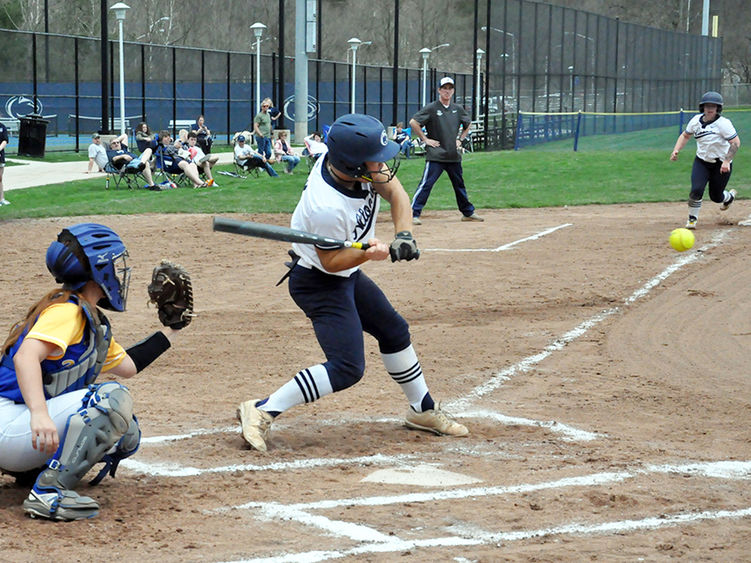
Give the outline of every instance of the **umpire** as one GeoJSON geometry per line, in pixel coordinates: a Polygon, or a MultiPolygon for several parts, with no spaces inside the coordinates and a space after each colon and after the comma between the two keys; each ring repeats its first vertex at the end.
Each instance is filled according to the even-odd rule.
{"type": "Polygon", "coordinates": [[[468,135],[471,121],[469,114],[461,105],[451,102],[455,89],[454,80],[450,77],[442,77],[438,91],[439,99],[427,105],[418,111],[410,121],[410,125],[424,144],[426,151],[426,165],[411,204],[414,225],[422,224],[420,217],[434,184],[445,169],[452,183],[458,207],[463,214],[462,221],[485,221],[475,213],[475,208],[468,198],[463,176],[461,161],[461,145],[468,135]]]}

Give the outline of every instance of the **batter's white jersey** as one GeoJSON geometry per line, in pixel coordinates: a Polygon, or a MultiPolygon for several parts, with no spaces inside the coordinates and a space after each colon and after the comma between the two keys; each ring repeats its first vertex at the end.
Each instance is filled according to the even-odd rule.
{"type": "Polygon", "coordinates": [[[685,132],[695,137],[697,144],[697,150],[696,155],[701,159],[708,162],[714,162],[718,159],[722,160],[726,156],[730,146],[729,141],[736,137],[737,133],[730,120],[722,116],[707,125],[703,121],[703,114],[699,114],[690,119],[686,127],[685,132]]]}
{"type": "MultiPolygon", "coordinates": [[[[375,225],[380,203],[380,199],[370,183],[359,183],[359,188],[351,190],[340,187],[325,168],[326,154],[318,158],[308,177],[307,183],[291,219],[291,228],[343,240],[366,242],[375,236],[375,225]]],[[[348,277],[360,266],[337,272],[327,272],[322,265],[313,245],[293,243],[292,248],[301,258],[299,264],[309,268],[313,267],[329,274],[348,277]]],[[[335,248],[324,245],[317,245],[320,249],[335,248]]]]}

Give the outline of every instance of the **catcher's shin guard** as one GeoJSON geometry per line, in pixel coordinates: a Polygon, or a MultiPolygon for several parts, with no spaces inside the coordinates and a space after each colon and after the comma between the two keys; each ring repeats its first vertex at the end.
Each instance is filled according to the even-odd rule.
{"type": "Polygon", "coordinates": [[[94,464],[103,459],[108,451],[126,435],[130,434],[128,447],[133,447],[134,433],[140,438],[140,432],[133,416],[133,400],[126,387],[114,382],[89,386],[89,392],[84,396],[82,407],[69,417],[58,449],[45,470],[41,473],[24,505],[25,511],[33,516],[38,516],[59,520],[72,520],[94,517],[98,512],[98,505],[93,499],[79,496],[72,490],[94,464]]]}

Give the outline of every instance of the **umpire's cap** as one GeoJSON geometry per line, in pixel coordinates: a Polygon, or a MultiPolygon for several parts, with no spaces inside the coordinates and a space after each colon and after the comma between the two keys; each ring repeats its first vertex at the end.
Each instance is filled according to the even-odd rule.
{"type": "Polygon", "coordinates": [[[723,102],[723,98],[721,94],[715,91],[707,91],[702,97],[699,106],[699,111],[702,112],[704,111],[704,104],[709,103],[717,105],[717,111],[719,114],[722,110],[723,102]]]}
{"type": "Polygon", "coordinates": [[[399,145],[393,141],[389,140],[385,129],[382,123],[374,117],[362,114],[346,114],[337,119],[332,125],[327,135],[326,142],[328,149],[328,159],[334,167],[353,177],[360,177],[367,172],[365,162],[375,162],[384,163],[395,158],[399,151],[399,145]]]}

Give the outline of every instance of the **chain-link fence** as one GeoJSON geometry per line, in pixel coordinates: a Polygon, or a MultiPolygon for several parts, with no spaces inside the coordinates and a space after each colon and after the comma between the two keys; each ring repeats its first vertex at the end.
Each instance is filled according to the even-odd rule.
{"type": "MultiPolygon", "coordinates": [[[[644,27],[581,11],[524,0],[490,1],[479,42],[486,50],[482,76],[429,69],[424,78],[421,69],[398,68],[395,109],[392,66],[357,65],[355,72],[355,110],[377,116],[387,125],[394,121],[407,121],[421,105],[424,82],[428,101],[434,99],[439,76],[450,74],[456,81],[456,100],[480,118],[474,148],[513,148],[517,112],[651,112],[693,107],[703,91],[720,88],[722,40],[644,27]]],[[[0,30],[0,120],[11,122],[34,111],[48,119],[48,147],[80,150],[95,130],[120,130],[118,42],[107,42],[108,86],[102,96],[100,39],[0,30]]],[[[183,128],[202,114],[215,136],[229,138],[236,131],[249,129],[258,104],[256,97],[256,54],[126,42],[123,47],[126,127],[131,130],[143,120],[154,130],[183,128]]],[[[317,131],[351,109],[352,67],[346,62],[308,60],[308,128],[317,131]]],[[[294,58],[283,59],[285,84],[279,84],[280,58],[274,53],[260,56],[260,97],[270,97],[283,112],[278,128],[292,128],[294,117],[294,58]]]]}

